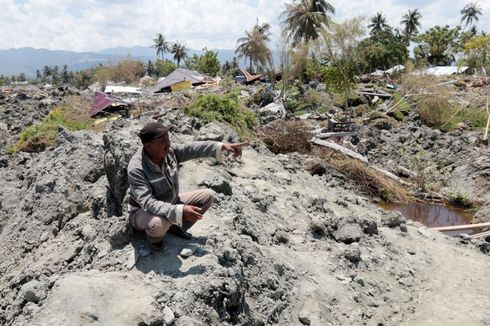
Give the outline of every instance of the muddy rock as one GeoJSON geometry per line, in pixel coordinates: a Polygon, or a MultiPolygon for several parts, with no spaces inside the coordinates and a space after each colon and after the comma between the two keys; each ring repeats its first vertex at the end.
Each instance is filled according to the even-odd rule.
{"type": "Polygon", "coordinates": [[[401,213],[397,211],[393,211],[385,215],[382,219],[382,224],[385,226],[392,228],[400,226],[406,223],[406,219],[405,218],[401,213]]]}
{"type": "Polygon", "coordinates": [[[230,184],[223,176],[218,175],[210,178],[206,178],[197,185],[206,187],[211,189],[218,193],[230,196],[233,194],[230,184]]]}
{"type": "Polygon", "coordinates": [[[360,225],[355,223],[344,223],[335,231],[334,236],[335,240],[348,244],[359,241],[363,235],[363,231],[360,225]]]}

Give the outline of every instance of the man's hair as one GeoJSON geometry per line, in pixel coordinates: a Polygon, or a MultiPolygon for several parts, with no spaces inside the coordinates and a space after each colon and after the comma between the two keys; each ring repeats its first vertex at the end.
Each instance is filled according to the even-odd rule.
{"type": "Polygon", "coordinates": [[[169,127],[157,122],[151,122],[147,124],[140,130],[139,135],[139,137],[141,140],[143,144],[147,143],[153,140],[161,137],[166,135],[168,132],[170,128],[169,127]]]}

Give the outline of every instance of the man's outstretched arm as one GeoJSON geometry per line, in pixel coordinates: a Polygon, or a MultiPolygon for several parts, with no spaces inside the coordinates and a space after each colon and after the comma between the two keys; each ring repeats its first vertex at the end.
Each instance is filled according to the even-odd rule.
{"type": "Polygon", "coordinates": [[[189,144],[178,145],[172,146],[173,150],[178,162],[184,162],[188,160],[207,157],[215,157],[218,161],[222,162],[222,152],[225,151],[233,153],[234,157],[241,158],[242,152],[242,147],[248,144],[248,142],[236,143],[231,144],[218,142],[206,141],[196,141],[198,142],[187,143],[189,144]]]}

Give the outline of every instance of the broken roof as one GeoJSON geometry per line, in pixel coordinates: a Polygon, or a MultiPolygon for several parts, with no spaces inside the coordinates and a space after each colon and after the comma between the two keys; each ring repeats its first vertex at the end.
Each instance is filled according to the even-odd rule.
{"type": "Polygon", "coordinates": [[[246,79],[246,84],[251,83],[261,78],[263,76],[261,75],[253,75],[249,73],[246,69],[242,69],[244,70],[241,70],[243,74],[246,79]]]}
{"type": "Polygon", "coordinates": [[[177,68],[164,79],[157,83],[153,89],[153,92],[159,92],[170,87],[172,85],[183,81],[188,80],[192,83],[192,85],[200,84],[204,82],[206,78],[206,76],[198,72],[185,69],[181,68],[177,68]]]}
{"type": "Polygon", "coordinates": [[[95,98],[91,108],[89,112],[89,117],[91,117],[108,107],[112,105],[127,105],[127,103],[126,103],[101,92],[97,91],[95,93],[95,98]]]}

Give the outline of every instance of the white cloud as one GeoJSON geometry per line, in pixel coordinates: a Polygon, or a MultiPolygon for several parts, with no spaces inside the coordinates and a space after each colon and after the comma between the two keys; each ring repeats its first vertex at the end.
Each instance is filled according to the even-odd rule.
{"type": "MultiPolygon", "coordinates": [[[[272,31],[276,38],[280,34],[279,15],[284,7],[284,1],[272,0],[125,0],[112,1],[94,0],[79,1],[73,0],[0,0],[0,18],[2,34],[0,41],[0,48],[22,47],[26,46],[83,51],[97,50],[119,46],[150,45],[156,33],[161,32],[171,41],[179,40],[189,47],[199,49],[205,46],[209,48],[234,48],[238,38],[254,25],[257,18],[262,22],[269,22],[272,26],[272,31]]],[[[402,15],[410,9],[418,8],[423,16],[422,23],[424,29],[436,24],[453,26],[459,23],[460,11],[469,0],[456,0],[452,1],[436,0],[427,1],[415,0],[408,1],[396,0],[352,0],[350,1],[331,1],[338,11],[334,17],[337,21],[358,16],[369,17],[380,11],[387,16],[390,26],[398,26],[402,15]]],[[[478,24],[479,28],[490,32],[490,1],[480,1],[483,13],[478,24]]],[[[276,43],[274,39],[272,46],[276,43]]]]}

